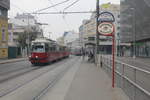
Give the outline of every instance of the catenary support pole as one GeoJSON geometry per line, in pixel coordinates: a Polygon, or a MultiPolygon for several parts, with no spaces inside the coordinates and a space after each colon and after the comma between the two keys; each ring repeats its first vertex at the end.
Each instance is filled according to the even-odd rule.
{"type": "Polygon", "coordinates": [[[114,89],[115,85],[115,34],[113,32],[112,41],[112,86],[114,89]]]}
{"type": "Polygon", "coordinates": [[[95,56],[96,54],[95,59],[96,57],[96,63],[98,63],[98,58],[99,50],[98,52],[99,48],[98,50],[99,44],[99,35],[98,30],[99,20],[98,22],[99,14],[99,0],[97,0],[96,5],[96,45],[95,52],[96,50],[95,56]]]}

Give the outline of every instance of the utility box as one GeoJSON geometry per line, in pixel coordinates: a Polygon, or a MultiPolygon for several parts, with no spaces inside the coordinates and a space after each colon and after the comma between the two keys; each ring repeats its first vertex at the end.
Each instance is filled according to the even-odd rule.
{"type": "Polygon", "coordinates": [[[18,48],[16,47],[8,47],[8,58],[17,58],[18,48]]]}

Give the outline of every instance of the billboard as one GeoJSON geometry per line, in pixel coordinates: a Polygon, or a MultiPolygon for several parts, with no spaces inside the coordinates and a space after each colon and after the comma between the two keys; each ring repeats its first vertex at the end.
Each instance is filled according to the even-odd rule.
{"type": "Polygon", "coordinates": [[[6,8],[6,9],[10,9],[10,0],[0,0],[0,6],[6,8]]]}

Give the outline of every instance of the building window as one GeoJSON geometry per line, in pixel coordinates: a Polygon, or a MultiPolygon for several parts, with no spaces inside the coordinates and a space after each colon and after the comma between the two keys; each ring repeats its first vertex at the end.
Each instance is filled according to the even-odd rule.
{"type": "Polygon", "coordinates": [[[94,41],[95,39],[95,37],[88,37],[88,41],[94,41]]]}
{"type": "Polygon", "coordinates": [[[7,17],[8,14],[7,9],[0,7],[0,16],[5,17],[7,17]]]}
{"type": "Polygon", "coordinates": [[[0,8],[0,17],[2,14],[2,10],[0,8]]]}
{"type": "Polygon", "coordinates": [[[8,29],[11,30],[12,28],[12,24],[8,24],[8,29]]]}
{"type": "Polygon", "coordinates": [[[2,28],[2,41],[6,41],[6,32],[5,28],[2,28]]]}

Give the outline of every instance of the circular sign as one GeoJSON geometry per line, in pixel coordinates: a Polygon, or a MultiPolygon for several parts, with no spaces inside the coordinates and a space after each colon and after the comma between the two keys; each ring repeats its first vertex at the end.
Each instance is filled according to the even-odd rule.
{"type": "Polygon", "coordinates": [[[102,22],[104,23],[100,23],[98,27],[98,32],[103,35],[107,35],[105,36],[111,35],[114,31],[114,25],[112,23],[106,22],[102,22]]]}
{"type": "Polygon", "coordinates": [[[110,12],[101,12],[98,19],[100,22],[114,22],[115,20],[115,19],[114,15],[110,12]]]}

